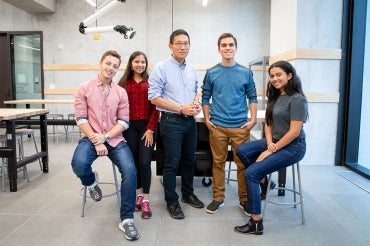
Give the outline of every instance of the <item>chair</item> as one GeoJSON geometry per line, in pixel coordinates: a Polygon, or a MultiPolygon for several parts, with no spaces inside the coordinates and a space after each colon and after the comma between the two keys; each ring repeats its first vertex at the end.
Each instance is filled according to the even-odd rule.
{"type": "MultiPolygon", "coordinates": [[[[48,114],[47,117],[49,119],[55,120],[58,119],[62,119],[62,120],[64,119],[64,115],[63,114],[59,114],[56,113],[52,114],[48,114]]],[[[57,136],[56,129],[56,125],[53,125],[53,132],[52,132],[54,143],[55,141],[57,136]]],[[[64,125],[65,135],[66,133],[66,137],[67,139],[67,135],[66,128],[64,125]]],[[[57,139],[57,144],[58,142],[58,137],[57,139]]],[[[61,135],[63,134],[58,134],[61,135]]]]}
{"type": "MultiPolygon", "coordinates": [[[[120,187],[117,179],[116,168],[113,162],[112,163],[113,173],[114,179],[114,183],[106,182],[98,182],[98,184],[111,184],[115,185],[115,191],[109,194],[103,195],[103,198],[112,196],[116,195],[117,197],[118,207],[120,207],[120,187]]],[[[90,196],[87,195],[87,190],[88,190],[87,186],[85,186],[81,188],[82,198],[83,196],[82,202],[81,217],[84,217],[85,212],[86,198],[90,196]]]]}
{"type": "Polygon", "coordinates": [[[293,205],[295,209],[299,203],[300,204],[301,212],[301,218],[303,226],[305,223],[304,208],[303,201],[303,197],[300,172],[299,161],[291,166],[292,168],[292,188],[283,187],[279,187],[281,190],[293,192],[293,201],[291,202],[277,202],[276,200],[272,200],[272,198],[270,195],[270,191],[271,179],[272,173],[269,174],[268,180],[267,192],[264,205],[263,212],[263,216],[265,213],[265,211],[267,203],[271,203],[279,205],[293,205]],[[297,175],[298,187],[296,187],[296,173],[297,175]],[[299,200],[297,200],[297,195],[299,196],[299,200]]]}
{"type": "MultiPolygon", "coordinates": [[[[19,128],[21,129],[16,129],[15,132],[16,136],[19,136],[20,138],[20,145],[19,152],[21,157],[24,158],[24,149],[23,136],[28,135],[26,136],[31,136],[32,139],[34,143],[34,148],[35,146],[36,153],[39,153],[37,145],[34,134],[34,130],[26,128],[19,128]]],[[[41,172],[42,170],[42,164],[40,158],[38,160],[39,162],[41,172]]]]}

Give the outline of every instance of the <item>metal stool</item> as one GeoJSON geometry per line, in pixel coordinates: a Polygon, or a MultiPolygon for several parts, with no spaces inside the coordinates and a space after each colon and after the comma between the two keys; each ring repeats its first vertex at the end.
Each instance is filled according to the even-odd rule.
{"type": "MultiPolygon", "coordinates": [[[[103,198],[112,196],[116,195],[117,197],[118,206],[120,209],[120,189],[119,184],[117,178],[116,172],[116,168],[113,162],[112,163],[113,173],[114,179],[114,183],[106,182],[98,182],[98,184],[111,184],[115,185],[115,191],[109,194],[104,195],[102,196],[103,198]]],[[[84,217],[86,201],[86,198],[90,196],[87,195],[87,186],[85,186],[81,188],[81,192],[83,197],[82,202],[81,217],[84,217]]]]}
{"type": "MultiPolygon", "coordinates": [[[[52,120],[58,119],[62,119],[62,120],[64,119],[64,115],[62,114],[48,114],[47,117],[49,119],[54,119],[52,120]]],[[[53,139],[55,143],[56,137],[56,125],[53,125],[53,130],[52,135],[53,133],[53,139]]],[[[66,136],[67,136],[66,132],[66,128],[64,125],[65,131],[66,136]]],[[[57,144],[58,142],[58,137],[57,139],[57,144]]]]}
{"type": "Polygon", "coordinates": [[[279,189],[287,191],[293,192],[293,202],[279,202],[271,200],[270,193],[270,188],[272,177],[271,179],[272,173],[269,174],[268,181],[267,191],[263,211],[263,216],[265,213],[266,206],[267,202],[279,205],[293,205],[295,209],[299,203],[300,204],[301,212],[302,224],[305,224],[304,209],[303,201],[303,197],[300,172],[299,161],[291,166],[292,168],[292,179],[293,183],[292,185],[292,189],[284,187],[279,187],[279,189]],[[297,173],[298,185],[298,187],[296,187],[296,178],[295,173],[297,173]],[[299,196],[299,200],[297,200],[297,195],[299,196]],[[295,172],[295,167],[297,170],[297,172],[295,172]]]}
{"type": "MultiPolygon", "coordinates": [[[[75,131],[74,129],[75,127],[73,124],[72,129],[72,133],[71,131],[72,139],[72,143],[73,141],[73,136],[75,135],[79,135],[77,136],[81,137],[81,133],[79,129],[79,131],[75,131]]],[[[67,115],[67,119],[70,120],[74,120],[75,118],[75,114],[73,113],[71,113],[67,115]]],[[[67,135],[70,132],[68,131],[69,125],[67,125],[66,128],[67,135]]]]}
{"type": "Polygon", "coordinates": [[[236,167],[235,169],[232,169],[231,166],[234,158],[233,157],[233,153],[232,149],[230,150],[228,150],[228,152],[226,162],[228,162],[228,169],[224,170],[227,172],[227,178],[225,178],[227,182],[228,185],[230,181],[235,181],[236,183],[237,179],[232,179],[230,176],[232,171],[237,171],[236,167]]]}
{"type": "MultiPolygon", "coordinates": [[[[37,154],[38,153],[39,153],[37,145],[34,134],[34,130],[26,128],[22,128],[20,129],[16,129],[15,132],[16,136],[19,136],[20,138],[20,146],[19,150],[20,154],[22,157],[23,160],[24,156],[24,148],[23,137],[24,135],[31,136],[32,140],[33,138],[34,146],[37,154]]],[[[40,158],[38,160],[39,162],[41,172],[42,170],[42,164],[40,158]]]]}
{"type": "MultiPolygon", "coordinates": [[[[1,165],[1,170],[0,175],[2,178],[2,189],[4,193],[5,191],[5,183],[7,166],[7,162],[6,158],[2,158],[1,165]]],[[[6,135],[0,135],[0,146],[5,147],[7,142],[6,135]]],[[[19,171],[22,171],[25,179],[26,177],[28,182],[29,182],[29,180],[26,165],[25,167],[19,168],[19,171]]],[[[21,145],[20,138],[19,136],[16,136],[16,139],[18,142],[19,149],[21,145]]],[[[20,149],[19,151],[19,159],[23,159],[23,157],[20,153],[20,149]]]]}

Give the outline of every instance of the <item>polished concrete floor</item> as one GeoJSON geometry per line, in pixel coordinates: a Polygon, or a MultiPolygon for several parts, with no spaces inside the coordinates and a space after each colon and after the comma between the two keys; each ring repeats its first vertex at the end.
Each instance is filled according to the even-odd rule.
{"type": "MultiPolygon", "coordinates": [[[[0,245],[12,246],[67,245],[81,246],[104,245],[220,245],[323,245],[370,245],[370,181],[342,167],[329,166],[301,166],[301,173],[303,181],[304,203],[306,224],[302,226],[300,209],[289,206],[281,206],[268,203],[264,220],[264,234],[260,236],[238,234],[233,231],[233,226],[245,224],[248,219],[239,209],[235,181],[226,185],[226,193],[225,206],[216,214],[207,214],[205,209],[196,209],[180,202],[186,217],[184,220],[174,220],[167,213],[160,179],[155,172],[155,161],[152,165],[153,175],[150,199],[154,217],[148,220],[141,219],[139,211],[135,213],[135,222],[141,233],[140,240],[133,242],[128,242],[118,228],[119,214],[116,197],[106,198],[99,202],[87,201],[85,217],[80,217],[82,200],[80,183],[71,170],[70,161],[76,143],[66,142],[60,137],[58,143],[49,138],[49,173],[42,173],[37,162],[28,165],[29,183],[19,174],[17,192],[9,192],[8,186],[6,192],[0,192],[0,245]]],[[[99,172],[100,181],[113,182],[110,161],[104,156],[94,164],[94,169],[99,172]]],[[[212,199],[211,187],[202,186],[202,177],[196,177],[194,183],[196,195],[207,205],[212,199]]],[[[277,197],[277,190],[272,190],[272,197],[288,202],[292,196],[287,193],[285,197],[277,197]]],[[[101,185],[104,194],[113,191],[114,185],[101,185]]],[[[26,141],[26,153],[33,151],[32,141],[26,141]]],[[[287,184],[291,184],[291,175],[289,170],[287,184]]],[[[235,171],[231,174],[235,178],[235,171]]]]}

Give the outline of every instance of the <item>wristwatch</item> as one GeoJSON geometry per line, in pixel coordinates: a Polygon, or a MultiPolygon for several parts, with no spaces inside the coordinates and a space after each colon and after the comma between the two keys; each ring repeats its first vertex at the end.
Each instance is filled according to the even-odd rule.
{"type": "Polygon", "coordinates": [[[105,142],[109,142],[111,138],[107,133],[105,136],[105,142]]]}

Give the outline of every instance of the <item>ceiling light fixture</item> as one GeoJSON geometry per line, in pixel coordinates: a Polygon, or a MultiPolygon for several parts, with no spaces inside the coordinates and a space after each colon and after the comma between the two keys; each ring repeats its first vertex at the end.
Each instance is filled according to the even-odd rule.
{"type": "Polygon", "coordinates": [[[137,31],[134,31],[132,27],[127,27],[124,25],[107,26],[99,27],[92,27],[88,28],[87,25],[100,17],[104,15],[112,9],[119,3],[121,2],[125,2],[127,0],[112,0],[110,3],[99,9],[93,14],[84,20],[79,24],[79,29],[80,33],[85,34],[89,33],[106,32],[115,31],[121,33],[119,34],[123,34],[125,39],[131,38],[129,39],[131,39],[135,36],[136,32],[137,31]]]}
{"type": "Polygon", "coordinates": [[[208,2],[208,0],[203,0],[202,2],[202,6],[207,6],[208,2]]]}

